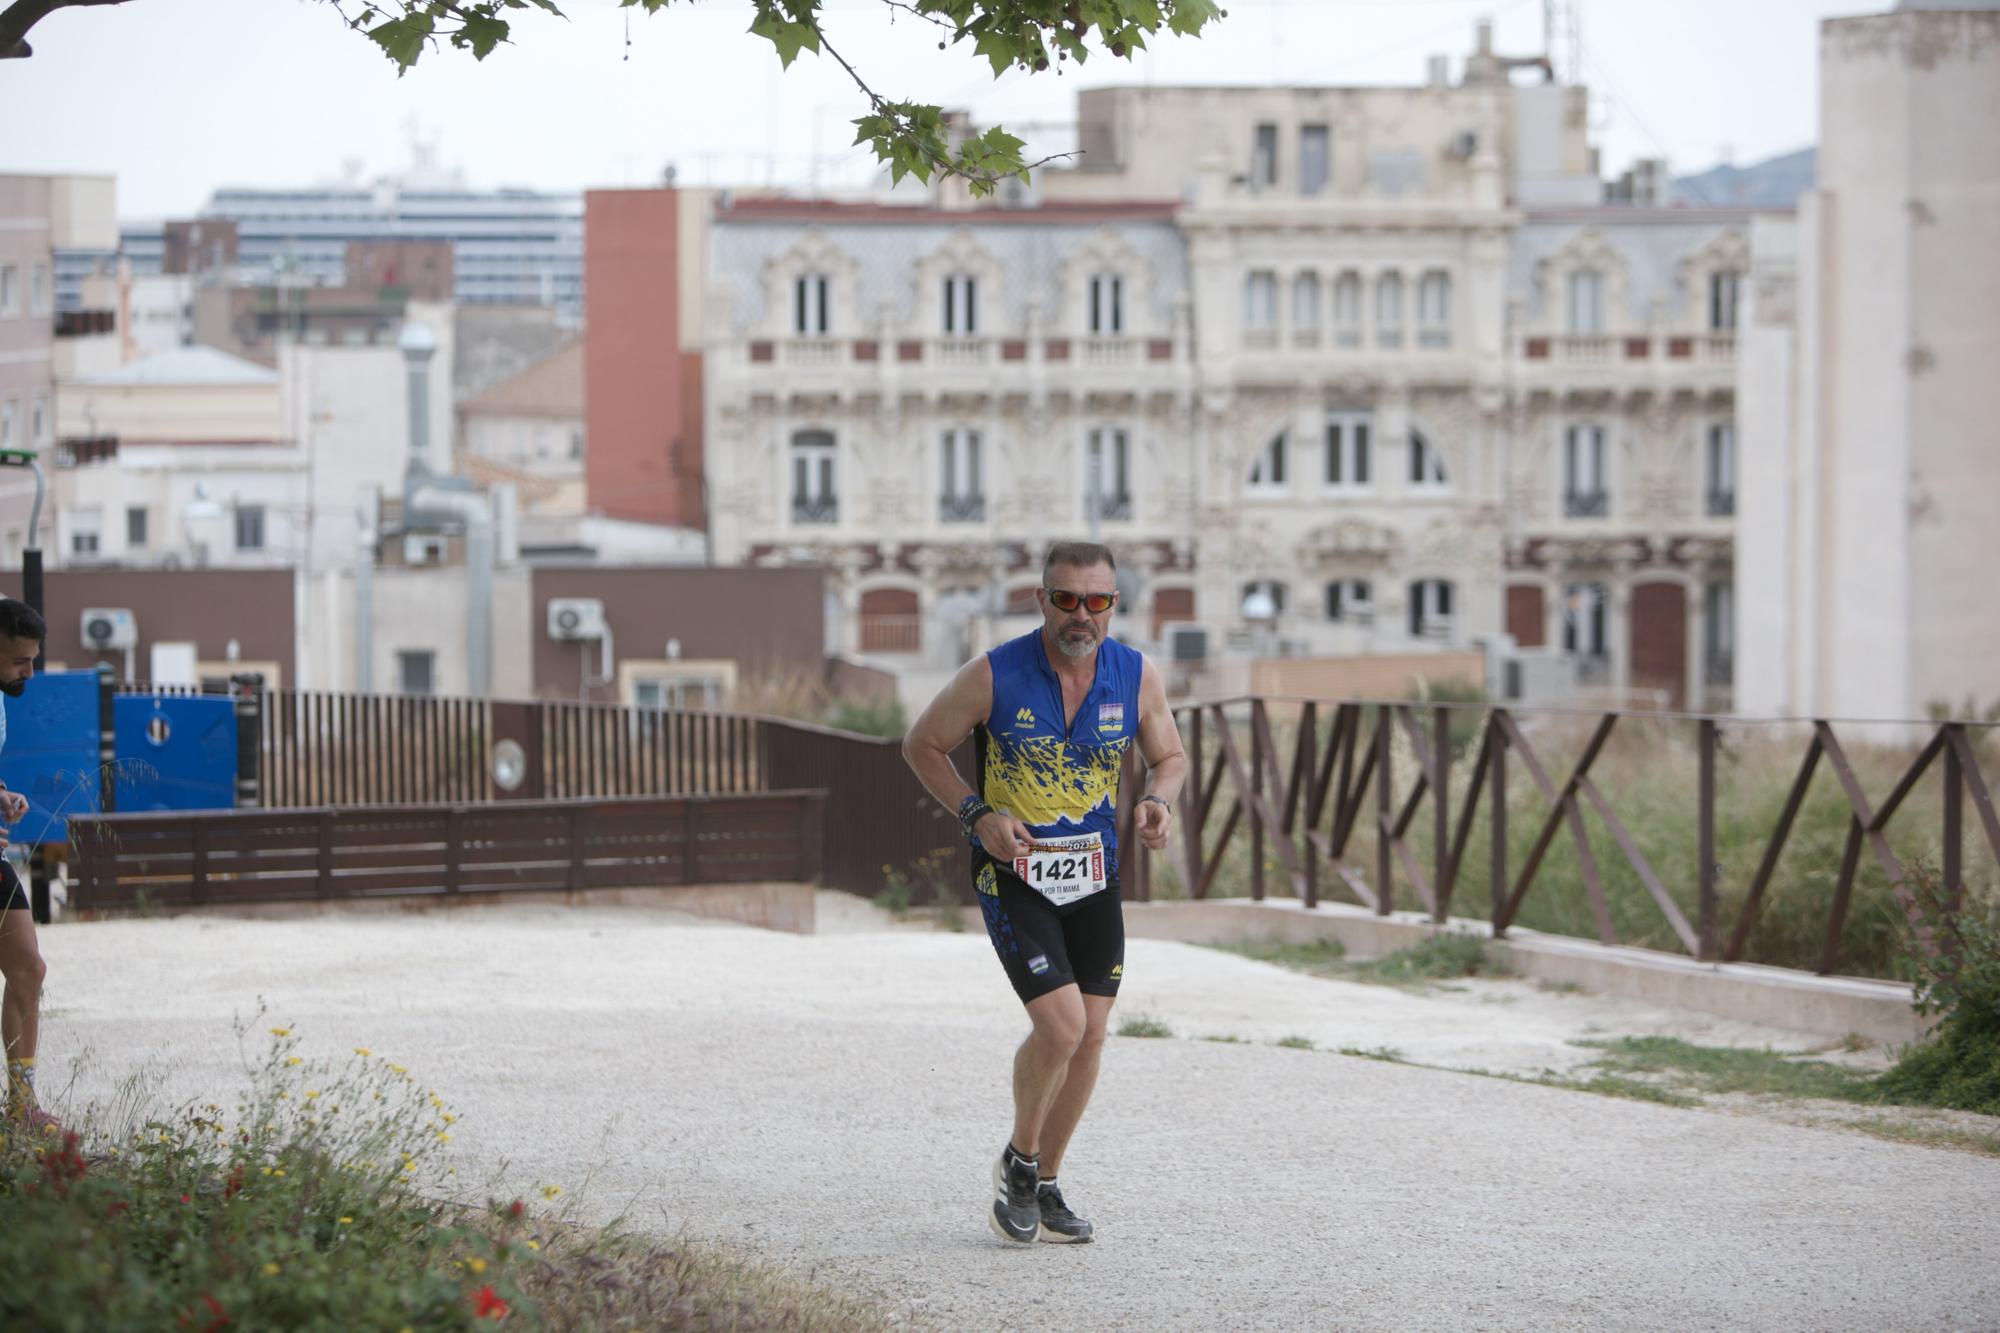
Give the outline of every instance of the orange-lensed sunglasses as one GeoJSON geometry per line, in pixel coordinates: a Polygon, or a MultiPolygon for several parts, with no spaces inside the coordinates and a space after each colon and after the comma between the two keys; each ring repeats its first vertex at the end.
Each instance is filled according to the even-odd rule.
{"type": "Polygon", "coordinates": [[[1110,610],[1117,601],[1117,593],[1095,593],[1085,594],[1045,587],[1050,602],[1061,612],[1074,612],[1081,604],[1091,615],[1102,614],[1110,610]]]}

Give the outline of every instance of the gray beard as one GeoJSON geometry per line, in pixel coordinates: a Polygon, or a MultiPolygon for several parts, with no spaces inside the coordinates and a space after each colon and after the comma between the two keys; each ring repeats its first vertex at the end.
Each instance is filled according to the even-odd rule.
{"type": "Polygon", "coordinates": [[[1057,635],[1057,647],[1066,657],[1077,659],[1087,656],[1096,649],[1097,643],[1094,637],[1083,640],[1076,640],[1064,635],[1057,635]]]}

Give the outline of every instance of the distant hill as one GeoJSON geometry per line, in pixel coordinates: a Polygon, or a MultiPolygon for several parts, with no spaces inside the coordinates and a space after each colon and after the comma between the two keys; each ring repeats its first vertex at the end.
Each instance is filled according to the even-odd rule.
{"type": "Polygon", "coordinates": [[[1744,167],[1721,165],[1695,175],[1679,177],[1672,184],[1671,201],[1679,205],[1789,208],[1795,206],[1799,195],[1815,184],[1816,148],[1806,148],[1744,167]]]}

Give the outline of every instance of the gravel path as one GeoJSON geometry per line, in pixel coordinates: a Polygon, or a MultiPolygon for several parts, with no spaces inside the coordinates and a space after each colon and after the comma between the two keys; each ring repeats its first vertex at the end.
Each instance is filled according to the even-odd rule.
{"type": "Polygon", "coordinates": [[[582,1186],[581,1213],[723,1240],[883,1295],[927,1323],[975,1330],[1063,1324],[1096,1329],[2000,1329],[2000,1160],[1725,1114],[1685,1110],[1268,1044],[1284,1034],[1505,1069],[1576,1058],[1553,1032],[1669,1030],[1785,1045],[1792,1037],[1592,1000],[1566,1028],[1546,1015],[1590,997],[1401,992],[1296,975],[1207,949],[1134,940],[1121,1013],[1150,1012],[1187,1037],[1237,1035],[1250,1043],[1117,1039],[1064,1176],[1067,1195],[1100,1231],[1089,1247],[1004,1247],[986,1230],[987,1174],[1010,1120],[1004,1070],[1024,1023],[982,936],[874,927],[867,914],[830,904],[819,936],[790,937],[656,912],[533,908],[275,921],[189,919],[54,926],[42,936],[52,972],[42,1082],[102,1097],[125,1069],[154,1067],[165,1096],[220,1100],[243,1086],[232,1023],[263,999],[320,1054],[363,1045],[414,1070],[457,1108],[460,1179],[582,1186]]]}

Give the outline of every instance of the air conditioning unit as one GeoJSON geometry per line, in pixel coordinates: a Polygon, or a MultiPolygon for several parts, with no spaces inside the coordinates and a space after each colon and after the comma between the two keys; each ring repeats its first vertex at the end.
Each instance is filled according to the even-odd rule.
{"type": "Polygon", "coordinates": [[[80,633],[85,646],[94,650],[135,649],[137,640],[136,618],[130,609],[87,608],[82,611],[80,633]]]}
{"type": "Polygon", "coordinates": [[[1164,636],[1168,660],[1175,662],[1205,662],[1209,656],[1209,635],[1206,626],[1192,623],[1173,623],[1165,627],[1164,636]]]}
{"type": "Polygon", "coordinates": [[[606,636],[606,627],[602,601],[594,598],[556,598],[549,601],[547,623],[549,636],[554,639],[569,641],[600,639],[606,636]]]}
{"type": "Polygon", "coordinates": [[[445,537],[432,535],[405,535],[404,540],[404,564],[410,566],[439,564],[443,561],[446,549],[445,537]]]}

